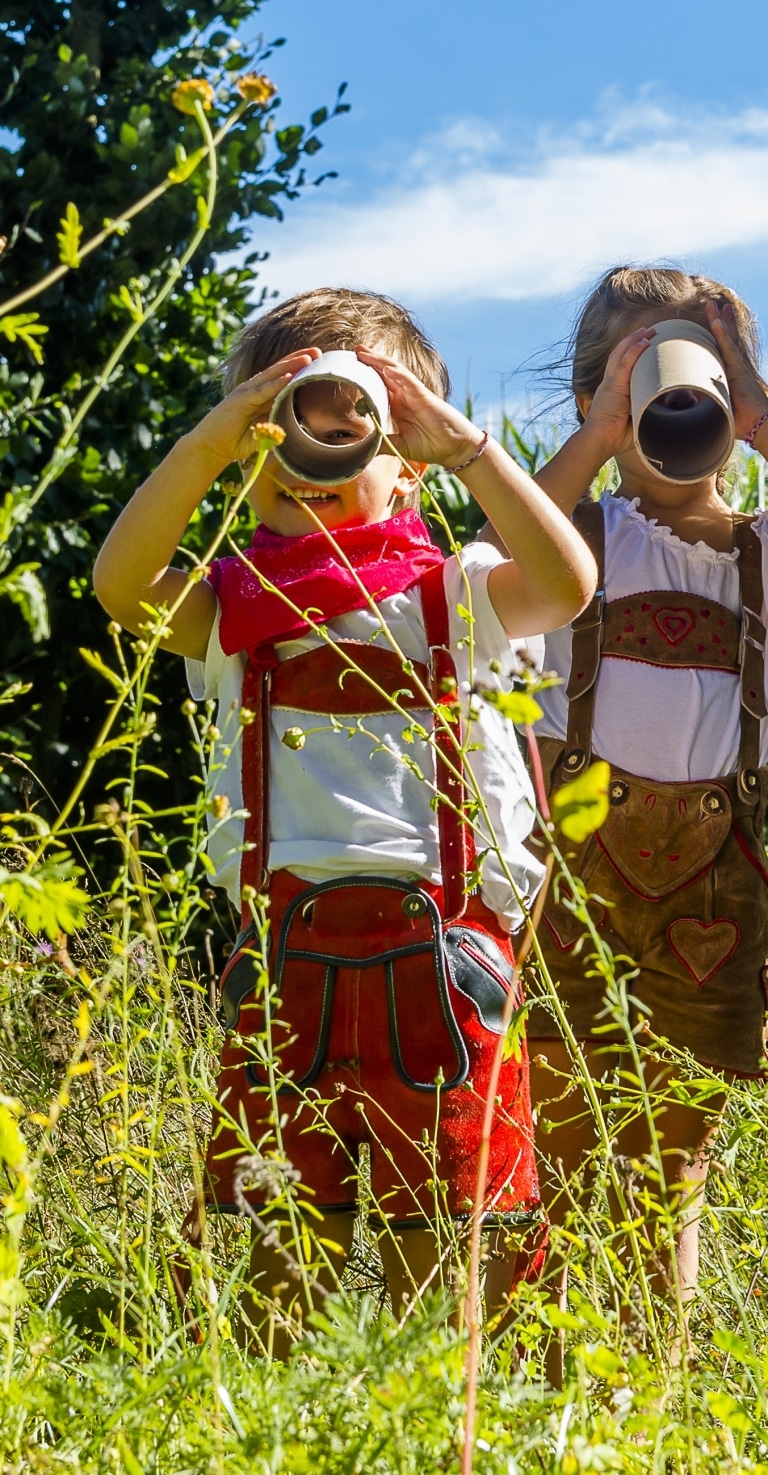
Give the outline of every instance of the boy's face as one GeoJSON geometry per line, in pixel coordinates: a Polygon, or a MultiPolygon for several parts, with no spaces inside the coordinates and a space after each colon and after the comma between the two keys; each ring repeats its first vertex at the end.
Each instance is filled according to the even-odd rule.
{"type": "MultiPolygon", "coordinates": [[[[307,508],[329,529],[355,524],[368,524],[383,521],[400,508],[403,495],[411,489],[414,480],[404,470],[398,457],[390,454],[377,454],[354,479],[336,486],[326,487],[303,480],[289,472],[271,454],[247,497],[259,520],[273,531],[286,536],[301,536],[314,530],[316,525],[307,508]]],[[[297,418],[314,439],[328,445],[341,445],[366,439],[374,429],[371,419],[359,413],[355,407],[361,395],[355,388],[326,382],[316,382],[300,387],[296,392],[294,407],[297,418]]]]}

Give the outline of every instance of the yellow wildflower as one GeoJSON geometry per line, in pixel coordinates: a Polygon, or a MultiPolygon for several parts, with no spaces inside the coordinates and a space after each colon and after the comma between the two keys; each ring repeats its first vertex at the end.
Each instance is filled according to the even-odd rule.
{"type": "Polygon", "coordinates": [[[265,74],[247,73],[238,78],[235,85],[237,90],[243,99],[254,104],[259,107],[266,107],[277,91],[276,85],[265,74]]]}
{"type": "Polygon", "coordinates": [[[172,103],[180,111],[187,114],[194,115],[196,102],[200,102],[204,110],[209,110],[214,101],[214,90],[208,81],[203,78],[190,78],[178,83],[172,94],[172,103]]]}
{"type": "Polygon", "coordinates": [[[285,431],[279,426],[271,422],[259,422],[252,424],[249,428],[254,437],[261,442],[262,446],[281,445],[285,438],[285,431]]]}

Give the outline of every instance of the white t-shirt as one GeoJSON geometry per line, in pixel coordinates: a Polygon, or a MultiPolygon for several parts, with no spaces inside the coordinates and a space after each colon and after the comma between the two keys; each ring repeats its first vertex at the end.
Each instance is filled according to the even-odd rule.
{"type": "MultiPolygon", "coordinates": [[[[270,789],[270,870],[286,869],[312,883],[354,874],[421,879],[440,884],[439,855],[432,783],[434,772],[431,749],[417,738],[409,742],[403,732],[411,726],[394,712],[367,716],[355,731],[355,719],[332,719],[272,706],[270,789]],[[285,731],[299,726],[306,736],[304,746],[295,750],[282,742],[285,731]],[[425,782],[413,768],[423,769],[431,782],[425,782]]],[[[513,930],[522,922],[522,911],[496,851],[501,852],[519,896],[530,902],[540,883],[544,868],[523,846],[533,823],[534,797],[512,724],[486,703],[473,698],[470,765],[486,803],[490,827],[481,818],[475,844],[483,853],[481,893],[486,904],[513,930]]],[[[544,643],[541,636],[509,642],[487,594],[488,572],[502,558],[490,544],[477,543],[444,564],[444,583],[449,612],[450,636],[465,714],[474,683],[504,689],[505,678],[519,670],[518,652],[540,667],[544,643]],[[488,669],[491,660],[501,663],[502,678],[488,669]],[[472,625],[457,611],[460,605],[472,612],[472,625]]],[[[197,700],[216,700],[221,741],[217,742],[208,777],[210,795],[226,796],[231,810],[220,820],[211,817],[208,853],[215,869],[214,881],[224,886],[237,906],[244,821],[241,772],[240,712],[246,655],[225,656],[221,648],[216,618],[205,662],[187,662],[190,689],[197,700]]],[[[428,656],[418,586],[382,601],[377,607],[406,658],[425,662],[428,656]]],[[[367,607],[327,622],[333,639],[387,643],[378,617],[367,607]]],[[[321,645],[322,638],[310,632],[277,647],[278,659],[285,660],[321,645]]]]}
{"type": "MultiPolygon", "coordinates": [[[[593,753],[636,775],[670,783],[711,779],[735,772],[738,761],[740,720],[739,679],[733,672],[680,667],[665,668],[612,657],[601,661],[597,682],[593,734],[593,753]]],[[[715,551],[703,542],[688,544],[664,527],[640,514],[637,501],[606,493],[601,500],[605,514],[605,600],[623,599],[645,591],[687,592],[717,602],[740,614],[738,554],[715,551]]],[[[569,625],[546,636],[545,669],[557,671],[565,684],[547,689],[538,698],[545,714],[535,729],[539,735],[566,739],[568,702],[565,690],[571,667],[571,630],[569,625]]],[[[768,514],[761,513],[754,526],[762,545],[764,591],[768,589],[768,514]]],[[[761,763],[768,761],[768,719],[761,723],[761,763]]],[[[765,593],[761,618],[766,621],[765,593]]]]}

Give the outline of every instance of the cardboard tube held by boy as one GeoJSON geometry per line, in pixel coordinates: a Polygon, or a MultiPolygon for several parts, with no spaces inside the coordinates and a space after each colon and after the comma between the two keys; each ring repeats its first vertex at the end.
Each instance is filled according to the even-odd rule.
{"type": "Polygon", "coordinates": [[[694,482],[713,474],[727,461],[734,444],[734,422],[727,380],[714,338],[706,329],[691,321],[676,319],[655,324],[655,335],[635,365],[630,382],[631,406],[635,445],[644,465],[655,474],[673,482],[694,482]]]}
{"type": "Polygon", "coordinates": [[[270,419],[285,431],[285,440],[273,450],[276,457],[290,474],[301,479],[324,486],[337,485],[355,478],[381,449],[382,437],[371,419],[371,433],[359,440],[342,444],[327,444],[314,438],[297,412],[296,395],[306,385],[324,383],[343,386],[351,391],[357,412],[369,416],[372,411],[376,421],[386,432],[390,429],[388,396],[385,384],[376,371],[359,360],[353,351],[331,350],[299,371],[275,398],[270,419]]]}

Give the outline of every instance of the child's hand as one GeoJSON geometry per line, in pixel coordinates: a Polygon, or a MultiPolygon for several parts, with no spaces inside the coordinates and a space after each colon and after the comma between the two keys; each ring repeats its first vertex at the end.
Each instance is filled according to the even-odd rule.
{"type": "Polygon", "coordinates": [[[706,308],[707,318],[725,367],[731,397],[736,437],[742,439],[748,434],[758,419],[768,411],[768,395],[764,386],[744,360],[739,348],[733,309],[729,302],[721,309],[713,302],[708,302],[706,308]]]}
{"type": "Polygon", "coordinates": [[[213,408],[189,435],[197,445],[201,454],[217,465],[217,472],[234,461],[245,462],[258,450],[257,440],[250,429],[253,424],[268,418],[274,398],[282,387],[291,380],[298,371],[321,355],[321,349],[312,347],[305,350],[293,352],[236,387],[227,397],[213,408]]]}
{"type": "Polygon", "coordinates": [[[482,432],[456,409],[433,393],[414,375],[397,360],[372,352],[361,346],[356,351],[359,359],[376,370],[384,381],[388,392],[392,417],[397,429],[387,438],[400,455],[410,463],[438,463],[448,468],[465,462],[475,453],[482,439],[482,432]]]}
{"type": "Polygon", "coordinates": [[[585,429],[600,441],[604,461],[628,449],[632,443],[630,380],[635,365],[655,334],[654,327],[642,327],[633,331],[620,341],[609,356],[603,380],[591,399],[579,400],[579,407],[585,418],[585,429]]]}

